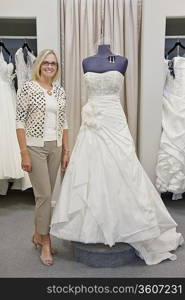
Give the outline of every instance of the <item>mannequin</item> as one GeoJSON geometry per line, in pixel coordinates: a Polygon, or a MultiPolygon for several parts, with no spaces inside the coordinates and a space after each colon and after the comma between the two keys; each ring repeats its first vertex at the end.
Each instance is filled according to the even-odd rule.
{"type": "Polygon", "coordinates": [[[84,73],[88,72],[92,72],[101,73],[113,70],[117,70],[118,71],[123,75],[125,74],[127,68],[128,62],[127,58],[117,55],[113,54],[110,49],[110,45],[99,45],[98,47],[98,51],[96,55],[85,58],[82,62],[84,73]]]}
{"type": "Polygon", "coordinates": [[[98,53],[83,60],[84,80],[87,88],[88,100],[82,109],[82,121],[78,136],[61,187],[56,205],[54,209],[51,224],[51,234],[65,240],[75,241],[86,244],[96,244],[100,243],[111,247],[117,243],[127,243],[136,249],[136,253],[148,264],[156,264],[168,258],[173,260],[177,257],[171,252],[183,243],[183,237],[176,230],[176,224],[167,211],[158,193],[150,181],[137,158],[135,151],[134,143],[129,130],[124,112],[120,102],[120,93],[124,80],[124,76],[128,63],[127,59],[111,52],[109,45],[102,45],[98,47],[98,53]]]}

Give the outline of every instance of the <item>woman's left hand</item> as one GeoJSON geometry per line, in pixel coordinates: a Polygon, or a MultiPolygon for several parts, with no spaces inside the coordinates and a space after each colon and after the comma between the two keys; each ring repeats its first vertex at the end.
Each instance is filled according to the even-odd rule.
{"type": "Polygon", "coordinates": [[[61,170],[63,172],[65,172],[68,165],[69,161],[70,158],[68,153],[64,153],[62,161],[61,170]]]}

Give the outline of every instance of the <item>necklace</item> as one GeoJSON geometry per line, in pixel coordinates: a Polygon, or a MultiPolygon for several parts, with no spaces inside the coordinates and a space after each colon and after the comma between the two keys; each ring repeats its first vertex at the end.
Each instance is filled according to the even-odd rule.
{"type": "Polygon", "coordinates": [[[46,92],[48,92],[46,93],[50,96],[54,93],[52,92],[53,86],[52,84],[52,89],[47,89],[49,88],[44,87],[40,82],[37,82],[42,89],[46,92]]]}
{"type": "Polygon", "coordinates": [[[51,96],[52,95],[52,91],[51,90],[47,90],[47,94],[51,96]]]}

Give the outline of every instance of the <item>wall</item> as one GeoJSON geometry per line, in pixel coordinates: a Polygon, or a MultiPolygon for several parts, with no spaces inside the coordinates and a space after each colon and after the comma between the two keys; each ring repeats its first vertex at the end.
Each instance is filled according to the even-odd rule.
{"type": "Polygon", "coordinates": [[[13,18],[11,17],[19,18],[37,18],[37,40],[38,52],[45,48],[51,48],[55,50],[59,55],[60,51],[60,20],[59,16],[60,10],[60,0],[33,0],[29,1],[21,0],[0,0],[0,18],[13,18]]]}
{"type": "Polygon", "coordinates": [[[185,0],[143,0],[142,25],[142,36],[141,79],[141,104],[140,108],[139,157],[143,166],[154,184],[156,176],[155,172],[161,132],[161,119],[162,105],[163,81],[164,45],[165,43],[165,31],[166,17],[185,17],[185,0]]]}

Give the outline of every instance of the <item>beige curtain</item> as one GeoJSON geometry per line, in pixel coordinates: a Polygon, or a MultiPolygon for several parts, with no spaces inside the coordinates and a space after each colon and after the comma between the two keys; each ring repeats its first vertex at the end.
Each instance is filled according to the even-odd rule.
{"type": "Polygon", "coordinates": [[[138,98],[139,100],[139,64],[141,15],[141,0],[61,0],[61,39],[62,81],[66,91],[68,99],[68,120],[70,131],[70,147],[72,148],[75,142],[81,122],[81,112],[82,106],[87,102],[87,96],[83,78],[82,60],[87,57],[96,53],[99,44],[110,44],[113,53],[128,57],[128,67],[125,78],[125,81],[121,95],[121,101],[128,120],[130,130],[137,146],[138,98]]]}

